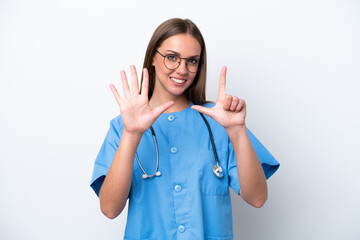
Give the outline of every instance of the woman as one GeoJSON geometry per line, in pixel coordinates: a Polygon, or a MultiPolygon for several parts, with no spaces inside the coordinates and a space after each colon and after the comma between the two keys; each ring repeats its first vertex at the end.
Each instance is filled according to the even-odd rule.
{"type": "Polygon", "coordinates": [[[206,50],[204,40],[197,26],[189,20],[171,19],[161,24],[155,31],[149,43],[146,53],[140,91],[135,67],[131,66],[131,92],[125,72],[121,71],[124,98],[120,97],[114,85],[110,86],[122,114],[112,120],[110,128],[96,160],[91,185],[99,197],[101,210],[110,219],[117,217],[121,213],[129,197],[128,215],[125,238],[129,240],[144,239],[233,239],[231,207],[229,186],[247,202],[252,206],[262,207],[267,198],[267,189],[266,178],[270,177],[280,165],[245,126],[246,106],[244,101],[236,97],[225,94],[226,66],[221,69],[218,95],[216,104],[206,102],[205,94],[206,72],[206,50]]]}

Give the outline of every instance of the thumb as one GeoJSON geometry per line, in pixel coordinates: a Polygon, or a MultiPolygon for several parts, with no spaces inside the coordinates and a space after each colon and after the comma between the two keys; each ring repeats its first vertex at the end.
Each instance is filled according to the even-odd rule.
{"type": "Polygon", "coordinates": [[[213,112],[211,108],[207,108],[199,105],[195,105],[191,106],[191,109],[197,110],[199,112],[207,115],[211,117],[213,116],[213,112]]]}
{"type": "Polygon", "coordinates": [[[174,104],[174,102],[173,101],[169,101],[165,103],[164,103],[161,105],[157,107],[153,110],[154,112],[155,117],[158,118],[160,114],[161,114],[174,104]]]}

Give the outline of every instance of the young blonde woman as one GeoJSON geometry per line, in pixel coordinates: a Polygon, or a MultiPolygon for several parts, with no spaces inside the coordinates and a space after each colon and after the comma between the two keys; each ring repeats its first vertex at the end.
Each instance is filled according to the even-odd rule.
{"type": "Polygon", "coordinates": [[[109,86],[120,108],[120,115],[112,120],[106,137],[95,162],[91,186],[99,197],[101,211],[109,218],[113,219],[121,213],[129,199],[127,224],[124,239],[131,240],[210,239],[228,240],[233,238],[232,216],[229,186],[247,202],[254,207],[262,207],[268,197],[266,180],[278,169],[279,164],[245,125],[246,107],[245,101],[225,93],[226,75],[226,66],[221,69],[217,99],[215,104],[207,102],[205,95],[206,73],[206,49],[204,40],[197,26],[191,20],[175,19],[166,20],[155,31],[149,43],[145,57],[140,90],[135,66],[131,66],[131,92],[125,71],[120,72],[124,97],[120,96],[114,85],[109,86]]]}

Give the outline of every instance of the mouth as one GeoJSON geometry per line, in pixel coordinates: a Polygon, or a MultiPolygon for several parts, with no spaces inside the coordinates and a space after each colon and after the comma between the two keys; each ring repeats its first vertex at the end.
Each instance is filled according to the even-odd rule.
{"type": "Polygon", "coordinates": [[[178,84],[182,84],[187,80],[183,78],[178,78],[170,77],[170,78],[174,83],[178,84]]]}

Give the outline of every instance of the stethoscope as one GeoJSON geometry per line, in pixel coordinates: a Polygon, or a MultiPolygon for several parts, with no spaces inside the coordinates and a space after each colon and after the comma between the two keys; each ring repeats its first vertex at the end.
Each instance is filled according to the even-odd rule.
{"type": "MultiPolygon", "coordinates": [[[[215,146],[211,129],[208,122],[202,113],[199,112],[205,123],[207,127],[209,133],[213,151],[216,163],[212,164],[212,169],[214,173],[218,178],[222,178],[224,174],[223,170],[219,164],[219,163],[215,146]]],[[[135,156],[140,167],[143,173],[142,178],[144,179],[161,176],[161,172],[159,171],[158,170],[158,166],[159,158],[158,147],[156,139],[155,132],[152,126],[151,125],[150,130],[151,130],[155,145],[156,151],[156,165],[155,172],[151,175],[147,174],[143,168],[136,153],[135,152],[135,156]]]]}

